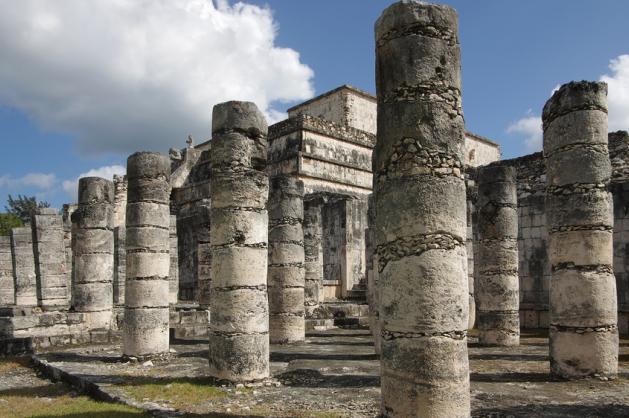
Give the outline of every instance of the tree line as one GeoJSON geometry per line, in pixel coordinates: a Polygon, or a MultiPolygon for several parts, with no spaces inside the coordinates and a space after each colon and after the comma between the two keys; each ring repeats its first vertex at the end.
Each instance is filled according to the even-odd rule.
{"type": "Polygon", "coordinates": [[[35,196],[25,196],[18,194],[15,198],[9,194],[5,208],[5,212],[0,214],[0,235],[9,235],[12,228],[20,227],[30,223],[32,217],[38,209],[51,207],[47,201],[38,201],[35,196]]]}

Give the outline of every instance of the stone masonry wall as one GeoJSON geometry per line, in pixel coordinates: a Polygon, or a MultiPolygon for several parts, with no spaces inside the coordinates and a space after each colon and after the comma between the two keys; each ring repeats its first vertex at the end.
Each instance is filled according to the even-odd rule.
{"type": "MultiPolygon", "coordinates": [[[[547,255],[548,234],[546,224],[545,194],[546,178],[543,154],[540,152],[514,159],[506,160],[500,163],[516,167],[517,173],[518,212],[519,230],[518,238],[520,293],[520,319],[522,328],[545,328],[549,326],[548,305],[548,297],[550,278],[550,267],[547,255]]],[[[614,200],[614,271],[617,284],[619,315],[618,319],[619,333],[629,335],[629,135],[625,132],[609,133],[609,150],[612,167],[612,175],[611,188],[614,200]]]]}

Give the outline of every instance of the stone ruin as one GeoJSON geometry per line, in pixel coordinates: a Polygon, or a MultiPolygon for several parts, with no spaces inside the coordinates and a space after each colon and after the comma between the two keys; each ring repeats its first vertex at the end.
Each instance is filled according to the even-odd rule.
{"type": "Polygon", "coordinates": [[[79,182],[78,205],[65,205],[62,213],[42,208],[27,227],[12,229],[10,237],[0,237],[0,350],[5,354],[39,351],[68,345],[122,343],[122,353],[129,358],[167,358],[174,340],[203,339],[209,342],[209,376],[237,383],[270,378],[270,344],[302,344],[308,332],[344,327],[370,327],[381,365],[382,416],[466,417],[470,415],[470,368],[468,360],[468,329],[477,328],[479,346],[518,347],[522,330],[547,328],[550,338],[550,374],[556,378],[617,377],[619,336],[629,335],[629,135],[625,132],[607,133],[607,85],[591,81],[563,84],[543,109],[544,152],[502,161],[497,143],[465,131],[461,101],[461,71],[456,11],[449,7],[404,0],[387,8],[375,25],[377,98],[347,84],[288,110],[288,119],[269,127],[253,102],[227,102],[214,106],[211,141],[171,150],[170,156],[144,152],[129,156],[126,175],[114,179],[84,178],[79,182]]]}

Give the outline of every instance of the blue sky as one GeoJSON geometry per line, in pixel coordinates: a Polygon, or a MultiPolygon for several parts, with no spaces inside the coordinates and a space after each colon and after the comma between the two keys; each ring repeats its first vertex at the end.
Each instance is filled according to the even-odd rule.
{"type": "MultiPolygon", "coordinates": [[[[346,83],[374,93],[373,23],[390,1],[342,0],[301,1],[289,0],[246,1],[255,7],[240,7],[226,1],[172,0],[168,7],[138,6],[117,9],[105,0],[93,0],[88,10],[80,0],[61,2],[22,0],[0,16],[0,158],[0,211],[8,193],[35,194],[57,206],[73,200],[75,179],[81,174],[110,175],[123,169],[128,154],[145,148],[167,152],[168,146],[182,146],[189,132],[200,142],[209,137],[211,105],[229,99],[255,100],[273,122],[291,105],[346,83]]],[[[629,48],[626,19],[629,14],[629,2],[622,0],[509,0],[449,1],[459,12],[463,83],[463,105],[468,130],[500,142],[504,158],[527,154],[539,147],[539,117],[542,106],[556,86],[571,80],[610,77],[610,127],[629,129],[629,56],[629,48]]]]}

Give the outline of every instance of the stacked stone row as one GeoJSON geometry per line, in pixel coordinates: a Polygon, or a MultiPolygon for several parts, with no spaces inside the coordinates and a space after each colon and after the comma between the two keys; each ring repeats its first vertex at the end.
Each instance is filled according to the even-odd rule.
{"type": "Polygon", "coordinates": [[[281,344],[305,341],[305,312],[304,297],[305,275],[304,234],[302,225],[304,216],[304,187],[303,182],[292,176],[275,176],[270,179],[270,190],[268,206],[269,224],[268,290],[269,298],[269,334],[271,343],[281,344]]]}
{"type": "Polygon", "coordinates": [[[374,347],[376,354],[381,354],[381,331],[379,307],[380,301],[380,296],[377,271],[377,256],[375,253],[375,227],[374,223],[375,221],[374,202],[373,195],[370,195],[368,201],[368,227],[365,231],[366,261],[367,287],[367,299],[369,307],[369,313],[370,327],[374,340],[374,347]]]}
{"type": "Polygon", "coordinates": [[[127,161],[127,172],[128,184],[126,218],[126,273],[123,342],[124,354],[128,356],[145,357],[169,352],[169,281],[170,259],[169,250],[170,212],[169,208],[170,196],[170,160],[165,156],[157,153],[139,152],[130,156],[127,161]]]}
{"type": "Polygon", "coordinates": [[[15,303],[19,306],[37,306],[37,299],[36,280],[35,263],[33,247],[33,236],[31,228],[27,227],[12,228],[11,233],[11,250],[13,254],[13,271],[15,283],[15,303]]]}
{"type": "Polygon", "coordinates": [[[305,286],[304,291],[306,315],[310,317],[318,307],[323,299],[323,295],[321,289],[323,281],[323,261],[322,238],[322,211],[323,199],[319,197],[304,200],[304,219],[303,223],[305,268],[305,286]]]}
{"type": "Polygon", "coordinates": [[[79,179],[78,194],[78,208],[72,213],[74,281],[72,288],[72,306],[76,312],[85,313],[86,325],[89,329],[110,328],[113,312],[114,239],[113,232],[114,210],[113,212],[114,188],[112,181],[97,177],[87,177],[79,179]]]}
{"type": "Polygon", "coordinates": [[[13,265],[11,249],[11,240],[10,236],[0,236],[0,305],[11,305],[15,303],[15,289],[13,277],[13,265]]]}
{"type": "Polygon", "coordinates": [[[176,215],[170,215],[169,240],[169,254],[170,258],[169,277],[169,302],[175,305],[178,301],[179,281],[178,272],[178,249],[177,226],[177,219],[176,215]]]}
{"type": "Polygon", "coordinates": [[[246,381],[262,379],[269,376],[269,317],[267,288],[268,226],[267,200],[269,189],[268,177],[266,173],[267,135],[267,125],[263,115],[252,102],[227,102],[215,106],[213,110],[211,168],[211,223],[210,238],[212,253],[212,270],[209,339],[209,358],[210,374],[216,378],[234,381],[246,381]]]}
{"type": "MultiPolygon", "coordinates": [[[[125,297],[126,265],[126,230],[125,226],[114,227],[114,268],[113,291],[113,298],[114,304],[120,306],[124,305],[125,297]]],[[[125,189],[125,200],[126,198],[126,187],[125,189]]]]}
{"type": "Polygon", "coordinates": [[[45,309],[52,310],[68,308],[70,298],[68,277],[66,271],[64,235],[62,217],[54,208],[41,208],[33,217],[33,249],[35,257],[35,269],[37,277],[37,291],[38,305],[45,309]]]}
{"type": "Polygon", "coordinates": [[[570,82],[555,92],[543,109],[544,147],[547,175],[546,203],[549,232],[549,256],[552,272],[550,287],[550,349],[551,375],[561,378],[578,378],[591,376],[614,377],[618,369],[617,295],[613,270],[613,202],[609,187],[611,168],[608,150],[607,87],[603,82],[570,82]]]}
{"type": "Polygon", "coordinates": [[[197,294],[197,299],[201,307],[209,307],[211,303],[212,263],[212,252],[210,236],[211,226],[211,206],[208,199],[204,199],[197,207],[196,221],[198,226],[197,229],[197,274],[198,279],[197,294]]]}
{"type": "Polygon", "coordinates": [[[475,271],[476,279],[477,327],[479,331],[479,343],[483,345],[514,346],[519,345],[519,288],[518,265],[518,226],[516,172],[514,167],[491,165],[480,169],[478,175],[478,227],[477,254],[475,271]]]}
{"type": "Polygon", "coordinates": [[[382,328],[381,384],[383,416],[470,417],[468,358],[467,354],[468,290],[466,240],[466,188],[461,173],[464,142],[464,122],[461,108],[460,57],[456,12],[451,7],[412,1],[397,2],[385,10],[376,24],[376,82],[378,102],[377,143],[374,152],[375,243],[381,296],[380,313],[382,328]]]}

